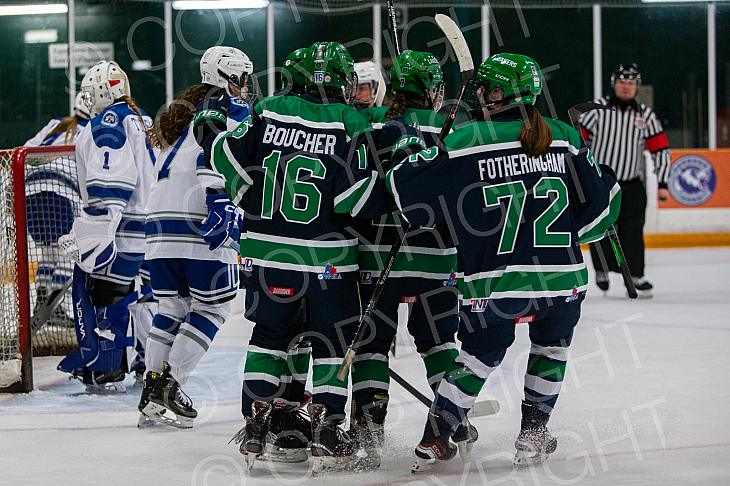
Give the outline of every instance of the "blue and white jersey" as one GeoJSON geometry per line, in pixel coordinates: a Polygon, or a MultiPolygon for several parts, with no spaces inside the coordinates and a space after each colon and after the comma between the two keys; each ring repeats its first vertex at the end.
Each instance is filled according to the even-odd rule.
{"type": "MultiPolygon", "coordinates": [[[[200,225],[207,215],[206,198],[205,190],[198,178],[196,171],[199,165],[204,166],[202,150],[197,144],[189,126],[173,145],[160,153],[157,179],[151,189],[147,205],[146,234],[146,259],[165,258],[180,258],[198,260],[213,260],[232,264],[237,263],[237,252],[225,246],[212,252],[201,236],[200,225]]],[[[228,130],[234,130],[249,114],[248,105],[232,100],[228,121],[228,130]]]]}
{"type": "Polygon", "coordinates": [[[65,132],[59,132],[50,137],[48,136],[53,129],[63,120],[63,117],[54,117],[38,132],[31,138],[26,141],[23,146],[27,147],[50,146],[54,146],[73,145],[78,137],[82,127],[87,126],[88,120],[77,118],[77,130],[75,134],[74,139],[68,140],[65,132]]]}
{"type": "MultiPolygon", "coordinates": [[[[144,232],[145,208],[150,189],[155,177],[154,169],[156,154],[146,137],[145,128],[139,118],[125,102],[118,102],[110,106],[103,112],[94,118],[81,131],[76,142],[76,158],[80,191],[84,207],[107,208],[112,214],[121,211],[121,220],[116,232],[116,244],[118,252],[144,253],[144,232]]],[[[144,123],[149,127],[152,123],[151,118],[143,114],[144,123]]]]}

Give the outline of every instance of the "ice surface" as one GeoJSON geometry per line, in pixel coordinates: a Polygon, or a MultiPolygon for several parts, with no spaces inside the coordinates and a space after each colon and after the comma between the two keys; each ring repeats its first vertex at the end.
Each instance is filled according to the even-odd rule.
{"type": "MultiPolygon", "coordinates": [[[[35,363],[37,391],[26,395],[0,396],[0,484],[69,485],[103,484],[122,485],[185,485],[414,484],[426,486],[488,484],[535,485],[562,484],[621,485],[730,484],[730,379],[730,249],[654,250],[648,253],[648,276],[656,286],[653,300],[627,301],[618,276],[613,277],[610,294],[604,298],[596,288],[591,288],[573,344],[566,381],[550,426],[559,439],[558,450],[544,466],[515,472],[511,466],[514,439],[519,428],[519,404],[528,346],[525,326],[518,327],[518,337],[499,371],[490,380],[481,397],[500,399],[502,411],[497,415],[474,420],[481,434],[468,463],[456,458],[431,475],[411,476],[412,450],[421,435],[426,409],[396,384],[392,385],[384,463],[378,472],[353,475],[341,473],[310,479],[305,464],[272,466],[259,461],[250,477],[243,474],[243,460],[228,440],[240,426],[239,400],[241,372],[249,326],[243,319],[228,321],[186,387],[201,414],[192,431],[163,428],[136,430],[138,388],[123,396],[93,396],[82,394],[83,388],[54,370],[58,358],[38,358],[35,363]]],[[[394,368],[426,392],[422,363],[412,351],[407,334],[399,334],[398,358],[394,359],[394,368]]]]}

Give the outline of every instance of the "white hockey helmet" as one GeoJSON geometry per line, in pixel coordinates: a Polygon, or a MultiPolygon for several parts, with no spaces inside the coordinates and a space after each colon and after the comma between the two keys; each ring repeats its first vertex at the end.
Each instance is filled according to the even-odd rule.
{"type": "Polygon", "coordinates": [[[232,86],[241,90],[240,98],[245,98],[247,94],[252,97],[253,93],[252,86],[248,86],[253,70],[253,65],[248,56],[240,50],[232,47],[222,46],[214,46],[205,51],[200,61],[201,82],[225,89],[229,96],[238,97],[231,89],[232,86]],[[244,88],[248,88],[248,93],[244,92],[244,88]]]}
{"type": "Polygon", "coordinates": [[[119,66],[115,61],[101,61],[88,69],[81,83],[82,102],[88,109],[91,116],[96,116],[118,99],[124,96],[131,97],[131,91],[127,75],[119,66]]]}
{"type": "MultiPolygon", "coordinates": [[[[358,77],[358,84],[369,84],[371,88],[373,99],[371,102],[376,106],[381,106],[385,95],[385,81],[382,72],[382,66],[372,61],[367,61],[363,62],[359,62],[354,64],[355,71],[358,77]]],[[[360,100],[361,103],[365,101],[360,100]]]]}
{"type": "Polygon", "coordinates": [[[73,112],[72,114],[80,117],[87,120],[91,118],[89,109],[84,102],[83,92],[80,91],[76,94],[73,112]]]}

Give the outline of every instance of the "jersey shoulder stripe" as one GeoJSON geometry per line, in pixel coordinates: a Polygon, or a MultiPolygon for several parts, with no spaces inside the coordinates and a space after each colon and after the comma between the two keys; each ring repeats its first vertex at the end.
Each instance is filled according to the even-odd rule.
{"type": "MultiPolygon", "coordinates": [[[[136,112],[135,114],[126,102],[119,102],[108,107],[101,113],[95,117],[90,121],[92,137],[95,144],[98,148],[106,147],[113,149],[120,149],[126,144],[127,136],[125,125],[125,119],[130,116],[136,117],[136,112]]],[[[147,118],[144,112],[140,112],[143,117],[147,118]]]]}

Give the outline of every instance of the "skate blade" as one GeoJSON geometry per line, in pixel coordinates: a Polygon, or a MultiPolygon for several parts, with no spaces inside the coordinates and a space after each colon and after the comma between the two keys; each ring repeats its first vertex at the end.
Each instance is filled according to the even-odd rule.
{"type": "Polygon", "coordinates": [[[473,441],[465,440],[466,441],[456,442],[461,459],[466,460],[468,459],[471,453],[474,443],[473,441]]]}
{"type": "Polygon", "coordinates": [[[151,419],[142,413],[140,413],[137,423],[137,428],[141,429],[145,428],[149,428],[155,425],[155,421],[151,419]]]}
{"type": "Polygon", "coordinates": [[[166,415],[166,409],[158,405],[151,402],[142,410],[142,414],[153,422],[182,429],[191,429],[193,426],[193,418],[179,417],[173,415],[172,417],[166,415]]]}
{"type": "Polygon", "coordinates": [[[271,462],[286,463],[298,463],[307,461],[308,457],[307,448],[291,449],[281,448],[267,443],[265,451],[258,459],[271,462]]]}
{"type": "Polygon", "coordinates": [[[350,469],[352,466],[352,458],[349,456],[340,457],[330,456],[313,456],[312,467],[312,474],[317,475],[340,471],[344,471],[350,469]]]}
{"type": "Polygon", "coordinates": [[[548,458],[548,453],[539,453],[528,451],[522,451],[518,450],[515,455],[513,462],[513,466],[516,468],[521,468],[528,467],[542,463],[548,458]]]}
{"type": "Polygon", "coordinates": [[[436,463],[436,459],[426,459],[417,457],[414,463],[411,468],[411,474],[422,474],[427,472],[432,471],[436,463]]]}

